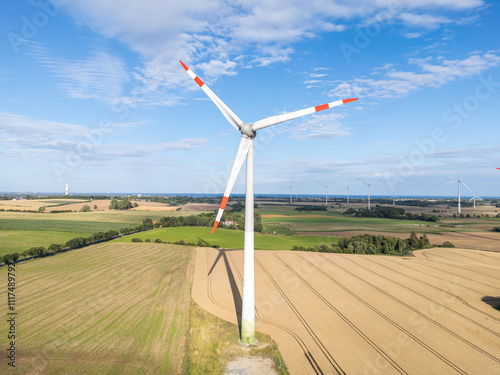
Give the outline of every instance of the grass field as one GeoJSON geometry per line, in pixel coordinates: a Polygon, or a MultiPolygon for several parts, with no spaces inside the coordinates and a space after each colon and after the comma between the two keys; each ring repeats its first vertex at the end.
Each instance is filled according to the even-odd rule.
{"type": "Polygon", "coordinates": [[[10,253],[14,253],[16,252],[20,253],[33,247],[45,246],[46,248],[52,244],[62,244],[75,237],[88,237],[93,233],[87,232],[47,231],[17,230],[0,230],[0,256],[10,253]]]}
{"type": "MultiPolygon", "coordinates": [[[[144,240],[149,239],[153,241],[158,238],[167,242],[172,242],[182,240],[188,242],[197,243],[200,239],[210,245],[218,245],[224,248],[243,249],[244,232],[239,230],[231,230],[219,228],[212,236],[210,233],[212,229],[205,227],[172,227],[170,228],[160,228],[123,237],[113,240],[113,242],[131,242],[132,238],[140,238],[144,240]]],[[[338,238],[329,236],[282,236],[267,234],[267,235],[255,233],[255,249],[264,250],[290,250],[295,245],[300,246],[313,247],[323,243],[332,244],[338,242],[338,238]]]]}
{"type": "MultiPolygon", "coordinates": [[[[194,252],[192,248],[166,245],[106,243],[39,260],[17,265],[15,274],[17,282],[16,303],[18,315],[16,345],[18,352],[18,361],[15,369],[7,368],[5,355],[0,356],[1,373],[21,374],[183,374],[186,361],[189,318],[190,294],[194,252]]],[[[6,345],[7,325],[4,321],[0,326],[2,348],[6,345]]],[[[6,317],[6,297],[0,300],[0,313],[6,317]]],[[[3,266],[0,270],[0,280],[7,280],[7,269],[3,266]]]]}

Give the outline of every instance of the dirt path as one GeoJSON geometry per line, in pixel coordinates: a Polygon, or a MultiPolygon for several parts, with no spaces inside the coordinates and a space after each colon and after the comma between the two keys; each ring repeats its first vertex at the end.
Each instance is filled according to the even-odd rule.
{"type": "MultiPolygon", "coordinates": [[[[291,374],[316,374],[320,373],[349,374],[464,373],[493,374],[500,366],[500,313],[482,300],[486,297],[497,298],[500,294],[500,253],[455,249],[429,249],[417,252],[415,257],[409,258],[291,252],[256,251],[255,277],[256,281],[256,305],[257,329],[270,334],[277,343],[291,374]]],[[[243,262],[243,251],[198,249],[192,295],[197,303],[210,312],[237,324],[237,313],[240,309],[243,262]]]]}

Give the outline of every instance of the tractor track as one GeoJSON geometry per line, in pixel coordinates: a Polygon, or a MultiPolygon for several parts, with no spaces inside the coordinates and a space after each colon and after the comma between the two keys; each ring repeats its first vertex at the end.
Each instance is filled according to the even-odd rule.
{"type": "MultiPolygon", "coordinates": [[[[447,263],[440,261],[433,260],[433,261],[438,263],[451,265],[453,267],[460,268],[465,270],[468,272],[473,272],[478,274],[484,277],[485,276],[493,278],[493,279],[498,278],[498,276],[494,276],[490,274],[486,274],[460,265],[455,265],[448,263],[447,263]]],[[[457,261],[438,254],[432,253],[431,255],[435,257],[444,259],[450,261],[448,262],[453,262],[461,264],[463,264],[463,262],[457,261]]]]}
{"type": "MultiPolygon", "coordinates": [[[[316,374],[324,374],[323,372],[314,358],[314,356],[310,352],[307,346],[299,336],[294,332],[288,328],[281,325],[264,319],[260,314],[256,306],[255,311],[257,319],[263,323],[274,326],[290,334],[296,341],[301,348],[308,361],[316,374]]],[[[237,266],[233,256],[229,252],[228,257],[232,265],[234,267],[242,286],[243,282],[243,278],[241,273],[237,266]]]]}
{"type": "MultiPolygon", "coordinates": [[[[447,306],[405,285],[397,283],[397,282],[358,263],[354,263],[358,266],[378,276],[411,292],[441,307],[479,327],[484,330],[497,337],[500,338],[500,333],[497,332],[489,328],[484,326],[480,323],[459,312],[454,310],[447,306]]],[[[500,319],[493,316],[474,307],[468,303],[460,297],[449,292],[439,288],[433,285],[419,280],[410,276],[408,276],[372,260],[368,260],[371,262],[385,268],[422,283],[426,285],[448,294],[454,297],[466,306],[480,313],[485,315],[490,318],[500,322],[500,319]]]]}
{"type": "MultiPolygon", "coordinates": [[[[462,369],[443,355],[424,342],[393,320],[360,297],[323,270],[299,254],[295,254],[299,257],[307,262],[322,274],[357,300],[381,317],[399,330],[404,333],[414,341],[460,374],[466,375],[468,373],[462,369]]],[[[351,275],[366,283],[365,281],[354,274],[348,271],[323,255],[319,255],[330,263],[334,265],[351,275]]],[[[394,298],[387,292],[380,290],[392,298],[394,298]]]]}
{"type": "MultiPolygon", "coordinates": [[[[445,270],[444,269],[431,266],[429,266],[430,262],[425,262],[425,264],[416,262],[420,266],[421,266],[429,268],[434,271],[439,271],[448,273],[450,275],[455,276],[461,278],[465,280],[471,281],[478,284],[491,288],[491,284],[489,284],[483,283],[474,279],[468,278],[464,276],[445,270]]],[[[446,264],[442,262],[431,262],[434,264],[443,264],[446,266],[447,264],[446,264]]],[[[422,271],[419,271],[425,274],[429,274],[422,271]]],[[[468,289],[473,290],[473,289],[468,288],[468,289]]],[[[448,264],[449,267],[450,265],[448,264]]]]}
{"type": "MultiPolygon", "coordinates": [[[[419,269],[412,268],[412,267],[408,265],[408,262],[396,262],[395,260],[391,259],[388,258],[389,261],[405,267],[415,272],[430,276],[446,282],[454,282],[447,279],[433,274],[428,272],[423,271],[419,269]]],[[[478,294],[483,295],[484,293],[469,287],[462,285],[459,286],[462,288],[467,289],[478,294]]],[[[420,266],[427,267],[435,270],[437,269],[422,264],[416,263],[412,263],[420,266]]],[[[452,275],[458,278],[460,276],[450,273],[450,275],[452,275]]],[[[464,279],[469,280],[469,279],[464,278],[464,279]]]]}
{"type": "MultiPolygon", "coordinates": [[[[459,256],[465,258],[469,260],[472,260],[476,262],[481,263],[481,260],[477,259],[474,258],[464,254],[464,251],[454,251],[453,254],[457,256],[459,256]]],[[[492,257],[487,257],[491,260],[493,260],[500,261],[500,259],[499,259],[492,257]]],[[[481,255],[485,256],[487,256],[481,253],[480,253],[481,255]]],[[[485,265],[484,262],[483,265],[485,265]]],[[[474,251],[473,249],[472,251],[474,251]]],[[[496,267],[498,267],[497,265],[496,267]]],[[[476,251],[477,253],[477,250],[476,251]]]]}
{"type": "Polygon", "coordinates": [[[335,370],[337,374],[341,374],[346,375],[345,371],[343,370],[328,350],[323,343],[312,329],[296,307],[293,303],[287,296],[276,281],[271,274],[257,258],[255,258],[256,264],[262,269],[290,307],[294,313],[311,337],[316,344],[335,370]]]}
{"type": "MultiPolygon", "coordinates": [[[[286,332],[292,336],[296,341],[299,346],[303,352],[307,360],[313,369],[315,373],[319,375],[323,375],[324,373],[309,350],[307,346],[303,341],[296,333],[285,327],[275,323],[258,318],[260,321],[266,324],[274,326],[286,332]]],[[[212,303],[222,309],[231,313],[234,313],[234,310],[223,305],[216,301],[212,293],[211,280],[211,275],[208,275],[207,288],[207,294],[209,298],[212,303]]],[[[231,262],[235,269],[237,273],[241,283],[242,283],[242,277],[239,271],[231,254],[228,254],[231,262]]],[[[210,258],[209,256],[210,250],[206,248],[207,270],[210,270],[210,258]]],[[[241,311],[236,311],[236,313],[241,315],[241,311]]],[[[256,308],[256,315],[259,315],[256,308]]]]}
{"type": "MultiPolygon", "coordinates": [[[[443,325],[422,312],[382,289],[368,282],[362,278],[349,271],[335,263],[328,258],[324,257],[326,259],[331,263],[342,269],[364,283],[368,285],[410,310],[433,324],[478,352],[482,354],[496,362],[500,364],[500,359],[484,350],[468,340],[443,325]]],[[[349,258],[344,256],[340,256],[341,258],[345,259],[349,258]]]]}
{"type": "Polygon", "coordinates": [[[401,374],[407,374],[407,372],[402,368],[386,353],[366,335],[362,331],[334,306],[320,293],[297,272],[287,263],[280,257],[276,253],[272,254],[289,270],[294,274],[322,301],[339,317],[350,327],[370,346],[381,356],[397,371],[401,374]]]}
{"type": "MultiPolygon", "coordinates": [[[[449,295],[452,296],[469,308],[495,321],[500,322],[500,318],[499,318],[477,308],[469,303],[458,295],[454,294],[449,291],[442,289],[430,283],[428,283],[417,278],[396,270],[387,266],[381,264],[369,258],[369,261],[388,269],[393,272],[397,273],[414,280],[418,282],[422,283],[449,295]]],[[[460,287],[468,289],[481,295],[485,294],[473,289],[460,285],[460,287]]],[[[441,278],[437,276],[433,276],[433,277],[449,282],[447,279],[441,278]]],[[[413,270],[410,266],[404,265],[407,267],[413,270]]],[[[416,272],[420,271],[414,270],[416,272]]]]}

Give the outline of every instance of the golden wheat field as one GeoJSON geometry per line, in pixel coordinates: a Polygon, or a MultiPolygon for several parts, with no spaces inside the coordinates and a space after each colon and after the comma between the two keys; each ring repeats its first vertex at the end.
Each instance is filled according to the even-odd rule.
{"type": "MultiPolygon", "coordinates": [[[[105,243],[38,260],[19,264],[15,266],[17,319],[15,344],[17,352],[16,368],[7,366],[7,355],[0,355],[2,373],[21,374],[182,374],[185,361],[189,323],[190,292],[193,266],[194,249],[163,244],[139,244],[105,243]]],[[[4,322],[0,327],[0,335],[6,344],[8,323],[4,322]]],[[[1,298],[0,309],[3,317],[7,316],[7,298],[1,298]]],[[[7,268],[0,268],[0,280],[7,280],[7,268]]]]}
{"type": "MultiPolygon", "coordinates": [[[[342,254],[328,254],[280,251],[256,251],[255,264],[257,330],[270,334],[276,341],[291,374],[498,374],[500,367],[500,312],[492,306],[500,305],[500,253],[459,249],[436,249],[415,252],[416,257],[400,257],[342,254]]],[[[193,293],[194,300],[208,311],[237,324],[237,313],[241,307],[241,292],[243,265],[243,252],[238,250],[197,249],[193,293]]]]}

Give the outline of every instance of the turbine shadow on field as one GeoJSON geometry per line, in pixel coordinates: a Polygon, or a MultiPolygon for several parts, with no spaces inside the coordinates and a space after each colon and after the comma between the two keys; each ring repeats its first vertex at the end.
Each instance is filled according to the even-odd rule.
{"type": "Polygon", "coordinates": [[[482,301],[486,303],[494,308],[498,310],[500,310],[500,297],[498,297],[486,296],[482,298],[482,301]]]}
{"type": "Polygon", "coordinates": [[[238,323],[238,328],[241,336],[241,321],[242,301],[242,297],[240,293],[233,273],[227,258],[226,252],[233,251],[240,251],[235,249],[233,250],[217,249],[219,253],[216,258],[207,276],[210,276],[215,267],[220,259],[223,258],[231,289],[237,319],[238,323]]]}

